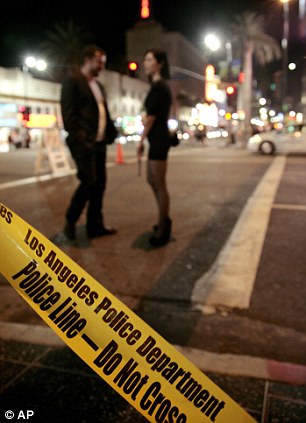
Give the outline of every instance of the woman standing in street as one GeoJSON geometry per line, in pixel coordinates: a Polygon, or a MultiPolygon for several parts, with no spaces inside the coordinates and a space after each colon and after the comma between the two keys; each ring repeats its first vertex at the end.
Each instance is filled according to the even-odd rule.
{"type": "Polygon", "coordinates": [[[167,161],[168,151],[170,147],[170,136],[168,128],[168,121],[172,99],[170,89],[168,83],[166,82],[170,75],[168,62],[166,53],[155,49],[150,49],[145,53],[143,66],[145,73],[148,77],[151,85],[150,90],[145,100],[145,106],[146,114],[143,120],[144,128],[139,147],[138,148],[138,157],[140,158],[144,151],[144,141],[147,137],[149,142],[149,147],[147,167],[147,180],[153,191],[158,207],[158,224],[154,226],[154,234],[149,241],[152,246],[156,247],[164,245],[169,242],[171,231],[171,220],[169,216],[169,211],[170,199],[166,184],[167,161]]]}

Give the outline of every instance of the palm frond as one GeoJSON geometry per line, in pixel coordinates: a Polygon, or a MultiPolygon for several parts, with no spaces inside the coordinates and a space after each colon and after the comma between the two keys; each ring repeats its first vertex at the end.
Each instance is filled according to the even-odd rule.
{"type": "MultiPolygon", "coordinates": [[[[40,45],[41,52],[45,54],[50,64],[50,67],[56,69],[55,74],[60,69],[60,74],[67,73],[71,69],[79,67],[79,55],[82,48],[92,40],[93,36],[84,28],[78,25],[71,19],[66,22],[60,23],[55,23],[52,29],[46,31],[45,34],[46,38],[40,45]]],[[[64,76],[62,75],[56,79],[60,79],[64,76]]]]}
{"type": "Polygon", "coordinates": [[[237,43],[243,51],[249,43],[252,42],[254,46],[254,54],[259,63],[262,65],[266,64],[281,57],[281,50],[276,40],[265,32],[265,17],[254,12],[245,12],[245,13],[236,17],[233,22],[232,27],[233,41],[237,43]]]}

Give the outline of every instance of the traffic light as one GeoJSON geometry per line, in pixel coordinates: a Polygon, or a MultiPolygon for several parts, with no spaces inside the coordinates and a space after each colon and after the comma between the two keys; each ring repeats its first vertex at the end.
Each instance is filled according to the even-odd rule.
{"type": "Polygon", "coordinates": [[[233,84],[231,84],[226,87],[227,105],[230,109],[231,108],[235,109],[237,104],[237,86],[233,84]]]}
{"type": "Polygon", "coordinates": [[[20,106],[18,109],[19,113],[23,114],[22,115],[22,118],[23,122],[28,122],[30,120],[31,108],[32,107],[26,106],[20,106]]]}
{"type": "Polygon", "coordinates": [[[230,96],[234,94],[235,92],[235,87],[232,85],[230,85],[226,87],[226,92],[228,96],[230,96]]]}
{"type": "Polygon", "coordinates": [[[239,84],[243,84],[245,79],[245,75],[244,72],[241,71],[239,74],[238,79],[239,84]]]}
{"type": "Polygon", "coordinates": [[[134,61],[132,61],[128,63],[129,76],[134,77],[136,77],[136,75],[138,68],[138,63],[134,61]]]}

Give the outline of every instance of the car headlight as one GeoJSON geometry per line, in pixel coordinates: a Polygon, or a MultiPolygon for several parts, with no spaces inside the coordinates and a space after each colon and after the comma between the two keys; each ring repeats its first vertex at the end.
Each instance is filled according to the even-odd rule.
{"type": "Polygon", "coordinates": [[[256,134],[257,135],[252,136],[249,140],[250,145],[251,144],[258,143],[261,141],[261,137],[260,136],[256,134]]]}

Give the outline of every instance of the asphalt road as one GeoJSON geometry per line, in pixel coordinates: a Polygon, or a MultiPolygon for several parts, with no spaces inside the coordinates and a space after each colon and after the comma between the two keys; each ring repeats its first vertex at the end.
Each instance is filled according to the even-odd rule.
{"type": "MultiPolygon", "coordinates": [[[[145,177],[145,159],[139,177],[134,145],[123,146],[124,164],[116,165],[116,146],[109,147],[108,164],[108,184],[104,206],[106,223],[118,228],[117,236],[89,241],[85,234],[84,215],[79,222],[77,242],[69,243],[62,233],[65,210],[77,182],[74,174],[56,178],[50,177],[50,167],[46,159],[39,180],[33,175],[37,152],[33,150],[17,150],[0,156],[0,200],[50,239],[96,279],[138,314],[170,342],[178,347],[207,373],[210,369],[214,380],[257,417],[263,408],[258,396],[266,387],[260,379],[256,385],[253,378],[247,385],[245,377],[288,381],[294,372],[293,366],[306,365],[305,307],[303,297],[306,270],[305,249],[306,243],[305,156],[261,157],[237,148],[219,148],[215,146],[183,145],[171,151],[169,162],[168,183],[171,196],[172,238],[168,245],[156,250],[149,247],[148,238],[156,221],[156,207],[145,177]],[[232,387],[225,376],[235,371],[245,379],[232,387]],[[269,373],[260,373],[262,361],[269,373]],[[279,362],[290,363],[280,370],[279,362]],[[234,356],[239,365],[236,370],[234,356]]],[[[9,332],[11,351],[5,350],[12,369],[20,366],[19,361],[28,368],[31,358],[42,365],[42,372],[29,371],[24,383],[36,382],[36,376],[50,382],[56,372],[56,383],[71,387],[76,376],[83,383],[92,383],[84,366],[75,364],[70,352],[49,350],[53,338],[43,339],[47,333],[43,322],[0,276],[0,323],[1,335],[9,332]],[[71,381],[67,372],[63,374],[59,367],[67,368],[67,362],[71,368],[71,381]],[[18,342],[29,342],[29,350],[18,342]],[[38,344],[33,350],[31,344],[38,344]]],[[[115,421],[119,415],[127,421],[142,421],[131,409],[116,403],[109,391],[101,385],[104,397],[103,405],[96,401],[96,395],[84,398],[84,413],[95,418],[100,407],[105,422],[115,421]]],[[[26,398],[22,383],[6,389],[5,400],[26,398]]],[[[287,404],[273,412],[279,417],[286,413],[296,422],[287,404]]],[[[273,386],[275,398],[291,396],[273,386]]],[[[50,383],[50,393],[60,395],[62,390],[50,383]]],[[[305,378],[304,366],[299,374],[295,372],[294,377],[305,378]]],[[[42,400],[46,407],[49,393],[45,390],[42,400]]],[[[33,399],[33,393],[29,392],[28,405],[33,399]]],[[[11,378],[11,372],[6,369],[4,375],[11,378]]]]}
{"type": "MultiPolygon", "coordinates": [[[[302,248],[304,240],[298,225],[304,225],[304,211],[295,212],[300,216],[293,220],[288,234],[280,210],[273,209],[278,223],[269,227],[252,293],[250,306],[246,308],[221,306],[214,309],[206,308],[201,312],[191,299],[196,282],[210,269],[227,240],[248,200],[275,158],[252,155],[239,149],[210,148],[181,146],[170,153],[168,177],[171,198],[171,216],[174,222],[172,240],[167,247],[155,250],[150,249],[147,241],[156,218],[156,209],[153,198],[145,179],[145,163],[142,164],[142,176],[138,177],[133,145],[123,147],[125,165],[115,165],[116,147],[112,146],[109,153],[108,187],[106,192],[104,209],[107,224],[118,227],[118,234],[111,238],[88,241],[85,235],[83,217],[78,230],[78,240],[74,243],[69,243],[62,234],[63,218],[69,198],[77,182],[74,175],[33,183],[0,189],[0,200],[52,240],[107,288],[134,309],[169,341],[175,344],[224,353],[245,354],[305,364],[305,338],[297,336],[304,331],[305,309],[301,293],[303,282],[300,268],[294,265],[298,258],[291,255],[291,263],[285,256],[280,260],[276,255],[280,253],[277,244],[283,242],[288,252],[298,240],[302,248]],[[271,275],[271,280],[267,280],[267,268],[276,256],[271,275]],[[270,241],[270,231],[278,231],[278,235],[270,241]],[[296,281],[292,284],[295,272],[300,274],[296,281]],[[176,325],[179,320],[181,330],[177,332],[176,325]]],[[[21,150],[0,156],[0,182],[17,181],[32,175],[35,151],[21,150]]],[[[22,316],[24,322],[39,324],[39,319],[16,298],[18,312],[4,306],[0,310],[4,320],[14,321],[22,316]]],[[[305,157],[290,157],[284,159],[296,178],[305,180],[304,167],[305,157]]],[[[278,196],[295,196],[290,203],[300,202],[299,187],[293,188],[294,179],[281,184],[278,196]]],[[[241,256],[241,261],[249,259],[241,256]]],[[[7,289],[1,284],[2,291],[7,289]]]]}

